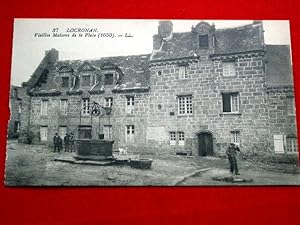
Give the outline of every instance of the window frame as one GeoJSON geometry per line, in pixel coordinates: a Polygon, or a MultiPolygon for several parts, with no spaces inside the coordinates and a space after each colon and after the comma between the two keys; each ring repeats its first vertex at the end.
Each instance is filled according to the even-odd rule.
{"type": "Polygon", "coordinates": [[[90,87],[91,85],[91,76],[92,78],[91,74],[82,74],[81,76],[81,80],[80,84],[81,82],[81,87],[90,87]],[[83,81],[85,80],[82,80],[86,77],[89,77],[89,81],[87,83],[89,84],[86,85],[83,81]]]}
{"type": "Polygon", "coordinates": [[[222,75],[224,77],[236,77],[237,75],[236,70],[236,66],[235,61],[223,61],[222,64],[222,72],[223,70],[222,75]]]}
{"type": "Polygon", "coordinates": [[[179,76],[179,80],[184,80],[189,78],[188,75],[187,70],[187,66],[182,65],[180,66],[179,67],[179,72],[178,70],[179,76]]]}
{"type": "Polygon", "coordinates": [[[107,73],[105,74],[104,75],[104,85],[113,85],[114,83],[114,74],[112,73],[107,73]],[[111,83],[106,83],[107,79],[107,76],[111,76],[111,83]]]}
{"type": "Polygon", "coordinates": [[[193,113],[193,96],[191,95],[181,95],[177,96],[178,111],[178,115],[181,116],[188,115],[192,115],[193,113]]]}
{"type": "Polygon", "coordinates": [[[135,97],[133,96],[126,96],[126,114],[134,114],[135,104],[135,97]]]}
{"type": "Polygon", "coordinates": [[[178,134],[178,145],[180,146],[184,146],[185,144],[185,133],[183,131],[179,131],[177,132],[178,134]]]}
{"type": "Polygon", "coordinates": [[[126,144],[131,144],[135,143],[135,126],[133,125],[126,125],[125,128],[125,140],[126,144]]]}
{"type": "Polygon", "coordinates": [[[111,108],[113,105],[113,97],[105,97],[104,99],[104,103],[105,107],[111,108]]]}
{"type": "Polygon", "coordinates": [[[41,108],[40,115],[43,116],[48,116],[48,108],[49,100],[45,99],[42,99],[41,102],[41,108]]]}
{"type": "Polygon", "coordinates": [[[231,142],[235,143],[238,147],[239,146],[241,145],[241,132],[238,130],[232,130],[231,132],[230,130],[231,136],[231,142]]]}
{"type": "Polygon", "coordinates": [[[178,133],[174,131],[170,131],[169,134],[169,142],[170,146],[175,146],[177,143],[177,138],[176,135],[177,137],[176,133],[178,133]]]}
{"type": "Polygon", "coordinates": [[[199,49],[208,49],[209,47],[209,35],[207,34],[201,34],[203,35],[199,35],[199,49]],[[205,36],[205,43],[207,43],[207,45],[205,45],[205,46],[200,43],[202,43],[204,39],[203,39],[205,36]]]}
{"type": "Polygon", "coordinates": [[[287,136],[286,139],[286,146],[285,150],[287,151],[284,151],[288,154],[293,154],[298,153],[298,141],[297,137],[291,136],[287,136]]]}
{"type": "Polygon", "coordinates": [[[64,116],[68,115],[68,103],[69,103],[68,99],[60,99],[60,115],[64,115],[64,116]],[[65,102],[65,105],[62,103],[65,102]],[[63,108],[64,107],[66,108],[63,108]]]}
{"type": "Polygon", "coordinates": [[[82,105],[81,115],[84,116],[90,116],[90,99],[88,98],[82,98],[82,103],[81,107],[82,105]],[[85,103],[86,101],[87,103],[87,104],[85,103]]]}
{"type": "MultiPolygon", "coordinates": [[[[222,113],[225,114],[239,114],[240,112],[240,96],[239,92],[225,92],[220,94],[222,94],[222,113]],[[230,98],[229,102],[230,104],[230,111],[224,111],[225,104],[224,103],[225,99],[228,99],[224,97],[227,96],[231,97],[230,98]],[[233,99],[233,97],[236,97],[236,99],[233,99]],[[235,109],[237,110],[232,110],[235,109]]],[[[228,108],[228,105],[227,106],[228,108]]]]}

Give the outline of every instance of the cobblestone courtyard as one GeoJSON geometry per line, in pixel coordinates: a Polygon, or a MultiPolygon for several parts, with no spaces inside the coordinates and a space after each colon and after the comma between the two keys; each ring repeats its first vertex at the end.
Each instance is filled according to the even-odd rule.
{"type": "Polygon", "coordinates": [[[231,176],[228,170],[229,166],[227,160],[213,157],[207,157],[159,156],[155,155],[147,156],[153,158],[152,168],[149,170],[142,170],[124,166],[113,165],[107,166],[80,165],[54,161],[54,158],[58,156],[71,156],[72,153],[53,153],[51,149],[43,145],[30,145],[20,144],[13,140],[9,140],[7,146],[6,176],[5,181],[6,185],[12,186],[16,185],[27,186],[74,186],[78,185],[105,186],[120,186],[143,185],[150,186],[165,185],[169,186],[182,185],[250,185],[300,185],[300,175],[296,165],[275,164],[269,165],[239,158],[239,164],[241,175],[236,177],[238,181],[243,179],[249,182],[243,182],[233,183],[225,179],[231,176]]]}

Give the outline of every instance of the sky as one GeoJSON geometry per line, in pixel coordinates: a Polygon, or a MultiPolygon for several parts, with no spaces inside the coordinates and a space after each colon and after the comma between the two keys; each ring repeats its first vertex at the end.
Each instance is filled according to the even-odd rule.
{"type": "MultiPolygon", "coordinates": [[[[122,20],[68,19],[14,19],[13,47],[11,77],[11,84],[19,86],[28,80],[43,58],[47,49],[56,48],[59,52],[59,60],[68,60],[79,59],[83,60],[90,59],[95,59],[103,57],[125,55],[148,54],[152,52],[152,36],[157,33],[157,29],[159,20],[122,20]],[[84,37],[84,32],[76,32],[76,37],[72,36],[71,28],[96,29],[96,32],[90,32],[90,34],[95,34],[95,37],[84,37]],[[69,37],[53,37],[53,30],[57,35],[64,34],[69,34],[69,37]],[[115,35],[112,37],[97,36],[102,34],[105,35],[115,35]],[[83,37],[79,37],[79,33],[83,34],[83,37]]],[[[290,45],[290,32],[288,20],[263,20],[265,40],[265,44],[286,44],[290,45]]],[[[252,20],[205,20],[206,22],[215,24],[216,29],[236,27],[252,23],[252,20]]],[[[186,32],[191,31],[191,27],[202,21],[201,19],[198,20],[172,20],[173,26],[173,32],[186,32]]]]}

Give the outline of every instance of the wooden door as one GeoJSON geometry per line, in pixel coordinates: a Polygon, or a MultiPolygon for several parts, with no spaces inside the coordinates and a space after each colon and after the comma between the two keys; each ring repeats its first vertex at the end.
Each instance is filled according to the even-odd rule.
{"type": "Polygon", "coordinates": [[[213,139],[211,134],[209,133],[202,133],[198,135],[198,152],[199,156],[213,156],[213,139]]]}

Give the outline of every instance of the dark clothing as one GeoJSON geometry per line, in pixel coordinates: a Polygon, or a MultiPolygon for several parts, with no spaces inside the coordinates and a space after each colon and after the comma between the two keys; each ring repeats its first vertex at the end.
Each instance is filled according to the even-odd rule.
{"type": "Polygon", "coordinates": [[[230,165],[230,172],[232,173],[239,174],[238,169],[236,157],[235,155],[228,155],[228,157],[230,165]]]}
{"type": "Polygon", "coordinates": [[[69,139],[69,147],[71,152],[75,151],[74,140],[74,135],[72,134],[70,134],[69,139]]]}
{"type": "Polygon", "coordinates": [[[58,137],[59,142],[58,145],[59,153],[62,149],[62,138],[60,137],[58,137]]]}
{"type": "Polygon", "coordinates": [[[64,138],[65,152],[69,151],[69,136],[67,133],[64,138]]]}
{"type": "Polygon", "coordinates": [[[238,170],[237,159],[236,160],[237,151],[240,151],[239,147],[235,145],[231,145],[227,148],[226,153],[227,154],[230,165],[230,172],[232,173],[239,174],[238,170]]]}
{"type": "Polygon", "coordinates": [[[59,151],[59,138],[61,138],[57,135],[56,134],[53,138],[54,150],[54,152],[59,151]]]}

